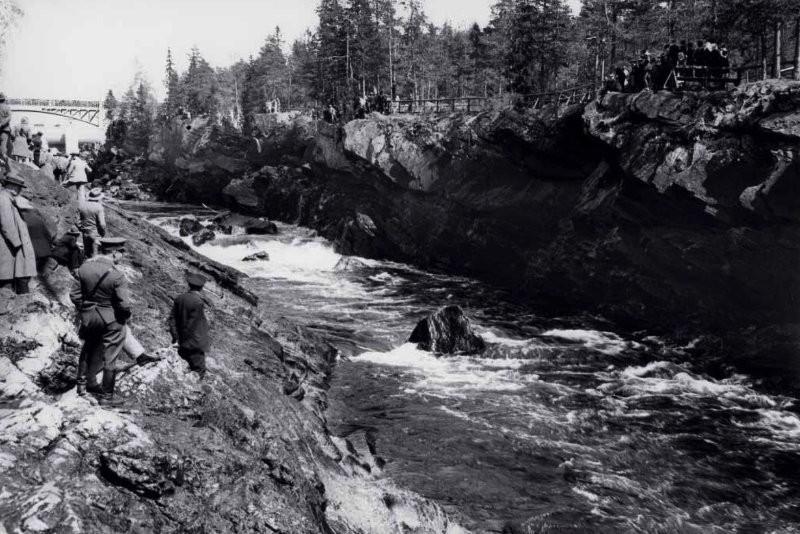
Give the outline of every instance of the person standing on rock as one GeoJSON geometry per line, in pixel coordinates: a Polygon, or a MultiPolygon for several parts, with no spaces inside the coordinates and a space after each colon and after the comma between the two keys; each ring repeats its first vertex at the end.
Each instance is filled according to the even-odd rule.
{"type": "Polygon", "coordinates": [[[88,179],[87,173],[91,173],[92,169],[84,159],[77,153],[72,153],[66,171],[66,181],[62,184],[66,187],[76,186],[76,201],[86,200],[88,179]]]}
{"type": "Polygon", "coordinates": [[[10,107],[6,102],[5,94],[0,93],[0,157],[4,162],[8,160],[8,146],[11,135],[11,128],[10,124],[11,120],[11,111],[10,107]]]}
{"type": "Polygon", "coordinates": [[[15,198],[17,208],[18,208],[27,226],[36,260],[36,269],[42,286],[49,291],[52,296],[56,294],[50,283],[50,274],[54,271],[58,264],[52,257],[52,245],[54,234],[54,230],[39,210],[26,198],[20,195],[15,198]]]}
{"type": "Polygon", "coordinates": [[[12,158],[21,163],[27,162],[31,160],[32,154],[30,146],[32,135],[27,118],[22,118],[20,125],[15,128],[12,134],[13,141],[12,150],[12,158]]]}
{"type": "MultiPolygon", "coordinates": [[[[122,238],[102,238],[99,244],[99,254],[86,262],[76,271],[76,280],[69,296],[77,308],[80,318],[79,336],[85,341],[78,361],[77,392],[81,396],[88,392],[96,396],[101,405],[119,405],[114,398],[115,383],[118,371],[128,369],[127,361],[120,357],[129,332],[126,325],[131,315],[131,300],[126,278],[116,267],[124,257],[126,240],[122,238]],[[98,385],[96,376],[102,370],[102,383],[98,385]]],[[[141,352],[135,362],[141,365],[161,359],[141,352]]]]}
{"type": "Polygon", "coordinates": [[[91,190],[85,200],[79,200],[78,209],[80,221],[79,226],[83,236],[84,254],[87,259],[92,257],[97,251],[97,246],[98,240],[106,234],[106,223],[103,204],[102,203],[102,189],[98,187],[91,190]]]}
{"type": "Polygon", "coordinates": [[[196,273],[188,273],[186,279],[190,290],[175,299],[169,323],[172,342],[178,344],[178,353],[189,365],[191,371],[196,371],[201,379],[206,375],[206,353],[209,349],[210,344],[208,335],[209,327],[204,311],[205,307],[205,300],[202,294],[203,288],[207,280],[204,276],[196,273]]]}
{"type": "Polygon", "coordinates": [[[36,267],[34,251],[27,226],[16,204],[16,199],[21,191],[26,186],[24,180],[10,170],[3,180],[3,186],[0,190],[0,289],[6,288],[11,289],[17,294],[25,294],[29,292],[29,279],[36,275],[36,267]]]}

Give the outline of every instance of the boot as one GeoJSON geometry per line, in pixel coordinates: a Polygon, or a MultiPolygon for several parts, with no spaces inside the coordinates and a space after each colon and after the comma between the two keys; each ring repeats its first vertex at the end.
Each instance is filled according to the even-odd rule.
{"type": "Polygon", "coordinates": [[[137,365],[147,365],[145,364],[161,361],[163,358],[159,356],[152,355],[147,353],[143,353],[137,357],[136,362],[137,365]]]}
{"type": "Polygon", "coordinates": [[[117,397],[115,397],[113,393],[104,393],[97,396],[98,404],[104,407],[115,408],[120,407],[124,405],[124,401],[117,397]]]}
{"type": "Polygon", "coordinates": [[[76,384],[76,391],[78,396],[82,397],[86,395],[86,384],[85,380],[78,380],[76,384]]]}
{"type": "Polygon", "coordinates": [[[112,407],[120,406],[123,402],[121,399],[115,398],[114,392],[116,379],[116,371],[105,369],[104,368],[102,380],[101,393],[97,395],[98,402],[101,406],[112,407]]]}

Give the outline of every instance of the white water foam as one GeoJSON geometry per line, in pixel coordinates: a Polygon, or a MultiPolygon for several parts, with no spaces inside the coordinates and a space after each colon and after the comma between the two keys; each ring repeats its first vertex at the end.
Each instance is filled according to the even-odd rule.
{"type": "Polygon", "coordinates": [[[541,334],[542,337],[549,337],[579,343],[590,349],[609,355],[616,355],[620,354],[626,350],[640,348],[641,344],[623,339],[615,333],[591,330],[575,329],[551,329],[541,334]]]}
{"type": "Polygon", "coordinates": [[[479,358],[461,357],[452,358],[438,357],[429,352],[418,349],[414,343],[408,343],[386,352],[365,352],[354,359],[386,366],[407,368],[421,377],[412,387],[417,390],[433,391],[455,395],[467,391],[517,391],[525,388],[527,383],[538,380],[535,376],[520,374],[515,370],[524,363],[517,360],[483,360],[479,358]]]}

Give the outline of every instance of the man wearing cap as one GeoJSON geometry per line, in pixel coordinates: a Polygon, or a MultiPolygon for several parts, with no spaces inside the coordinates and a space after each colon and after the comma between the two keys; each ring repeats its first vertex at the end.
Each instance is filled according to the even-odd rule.
{"type": "Polygon", "coordinates": [[[19,294],[29,293],[28,283],[30,278],[36,275],[36,265],[34,251],[27,226],[24,221],[15,201],[25,184],[23,179],[11,169],[5,177],[0,194],[0,288],[8,288],[19,294]]]}
{"type": "Polygon", "coordinates": [[[86,259],[91,258],[97,251],[97,244],[100,237],[105,236],[106,230],[106,224],[102,199],[102,189],[98,187],[91,190],[86,199],[79,199],[78,205],[79,219],[80,217],[79,227],[83,236],[84,252],[86,259]]]}
{"type": "Polygon", "coordinates": [[[11,111],[10,107],[6,102],[6,98],[4,93],[0,93],[0,157],[3,161],[7,161],[8,157],[8,145],[11,134],[11,129],[10,125],[11,121],[11,111]]]}
{"type": "Polygon", "coordinates": [[[209,326],[204,313],[205,303],[202,293],[206,278],[198,273],[188,273],[186,279],[190,290],[175,299],[169,323],[173,343],[177,343],[179,355],[188,362],[190,370],[197,372],[201,379],[206,375],[206,360],[205,355],[209,348],[209,339],[208,334],[209,326]]]}
{"type": "Polygon", "coordinates": [[[103,208],[103,189],[96,187],[89,192],[86,199],[78,200],[78,214],[80,218],[78,225],[83,235],[83,252],[86,258],[91,258],[97,251],[97,240],[106,235],[106,214],[103,208]]]}
{"type": "Polygon", "coordinates": [[[99,244],[99,254],[86,262],[76,271],[76,281],[69,296],[79,312],[81,323],[79,333],[84,342],[79,360],[77,382],[79,396],[88,391],[96,395],[101,404],[114,404],[113,397],[117,371],[125,367],[118,357],[126,339],[125,324],[131,315],[129,288],[123,274],[115,267],[123,257],[126,240],[122,238],[102,238],[99,244]],[[96,383],[96,374],[103,369],[102,385],[96,383]]]}

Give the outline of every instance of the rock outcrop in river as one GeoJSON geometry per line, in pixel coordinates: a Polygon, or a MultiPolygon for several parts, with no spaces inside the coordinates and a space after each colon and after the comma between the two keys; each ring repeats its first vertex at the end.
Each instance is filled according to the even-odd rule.
{"type": "Polygon", "coordinates": [[[796,354],[800,287],[800,234],[797,156],[800,130],[800,83],[764,82],[725,92],[607,94],[585,107],[573,106],[559,115],[502,111],[434,118],[374,115],[336,127],[303,121],[274,130],[270,149],[254,162],[264,167],[248,174],[228,173],[224,192],[232,209],[314,227],[346,253],[406,261],[428,268],[469,275],[504,285],[521,297],[534,299],[544,306],[597,313],[633,327],[646,327],[674,333],[713,332],[743,345],[745,358],[758,349],[747,339],[770,339],[763,351],[784,356],[796,354]]]}
{"type": "MultiPolygon", "coordinates": [[[[131,328],[147,347],[160,352],[166,358],[154,365],[137,368],[119,380],[118,388],[126,408],[106,410],[89,397],[78,397],[73,388],[79,348],[67,295],[72,279],[63,267],[56,271],[53,296],[36,287],[31,295],[17,297],[0,323],[0,532],[243,532],[310,533],[463,532],[437,506],[375,478],[375,462],[358,454],[349,442],[330,436],[325,425],[326,387],[336,352],[322,340],[281,318],[269,316],[269,306],[255,308],[256,299],[244,285],[244,275],[193,253],[184,242],[134,216],[110,206],[107,214],[111,234],[129,238],[129,259],[122,268],[131,285],[134,313],[131,328]],[[207,380],[200,382],[170,347],[165,323],[172,299],[183,287],[183,271],[189,267],[205,272],[212,280],[208,294],[212,342],[207,380]]],[[[44,176],[20,167],[38,205],[65,230],[74,211],[65,190],[44,176]]]]}

